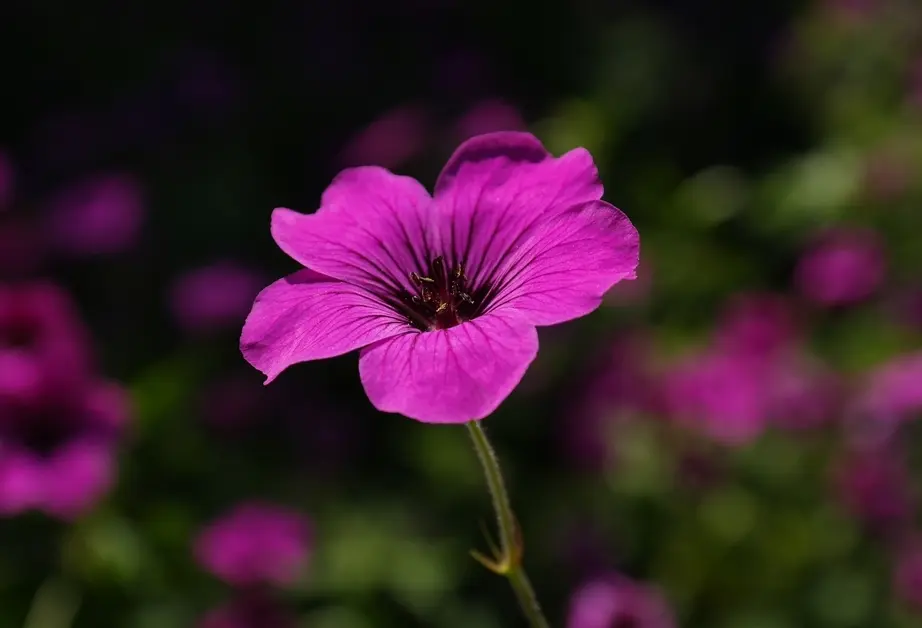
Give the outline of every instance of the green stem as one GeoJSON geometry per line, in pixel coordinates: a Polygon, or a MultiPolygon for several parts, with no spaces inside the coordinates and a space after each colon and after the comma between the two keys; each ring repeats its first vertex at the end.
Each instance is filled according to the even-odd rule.
{"type": "Polygon", "coordinates": [[[543,615],[533,588],[521,563],[522,547],[515,518],[503,479],[499,461],[479,422],[471,421],[466,424],[483,469],[496,514],[500,538],[501,556],[496,557],[495,572],[506,577],[509,581],[515,593],[522,611],[533,628],[549,628],[549,624],[543,615]]]}

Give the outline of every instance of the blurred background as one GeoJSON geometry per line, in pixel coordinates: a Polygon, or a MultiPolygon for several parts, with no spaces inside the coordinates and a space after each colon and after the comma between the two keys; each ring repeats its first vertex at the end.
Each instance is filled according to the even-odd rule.
{"type": "Polygon", "coordinates": [[[329,180],[345,166],[377,163],[432,185],[442,163],[463,138],[499,129],[530,130],[555,154],[585,145],[599,164],[608,200],[624,210],[641,231],[640,277],[615,287],[600,312],[541,332],[541,354],[513,395],[485,422],[503,461],[526,541],[525,562],[552,624],[569,628],[908,628],[922,626],[919,419],[922,412],[922,6],[917,0],[654,0],[552,2],[457,0],[269,0],[252,6],[208,0],[80,3],[6,1],[0,8],[5,113],[0,119],[0,628],[523,627],[509,587],[469,558],[493,520],[482,476],[463,428],[427,425],[374,411],[359,384],[356,355],[291,368],[268,388],[238,353],[238,334],[256,292],[297,267],[269,238],[269,213],[277,205],[312,212],[329,180]]]}

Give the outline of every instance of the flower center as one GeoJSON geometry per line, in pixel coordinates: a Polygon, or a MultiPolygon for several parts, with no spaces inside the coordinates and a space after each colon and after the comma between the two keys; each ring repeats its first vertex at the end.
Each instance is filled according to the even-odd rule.
{"type": "Polygon", "coordinates": [[[417,294],[406,293],[404,300],[410,310],[408,318],[413,325],[424,331],[450,328],[470,319],[475,313],[477,303],[468,291],[468,277],[464,274],[463,263],[459,262],[452,269],[447,266],[442,256],[438,256],[429,263],[427,273],[423,275],[413,272],[408,276],[417,294]]]}

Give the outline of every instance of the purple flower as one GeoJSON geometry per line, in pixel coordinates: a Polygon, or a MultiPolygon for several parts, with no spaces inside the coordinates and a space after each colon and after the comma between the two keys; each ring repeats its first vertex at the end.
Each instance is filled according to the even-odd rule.
{"type": "Polygon", "coordinates": [[[733,296],[723,309],[716,331],[716,344],[726,350],[764,358],[772,356],[791,344],[796,335],[795,315],[790,303],[782,296],[769,293],[744,293],[733,296]]]}
{"type": "Polygon", "coordinates": [[[764,384],[765,367],[762,362],[746,355],[709,349],[683,361],[666,372],[663,378],[664,403],[670,416],[699,429],[718,442],[730,445],[742,445],[750,442],[760,435],[767,424],[769,407],[764,384]]]}
{"type": "Polygon", "coordinates": [[[253,299],[259,291],[264,282],[263,277],[252,269],[232,261],[220,261],[210,265],[195,269],[180,277],[171,287],[170,302],[174,317],[183,329],[190,332],[199,332],[239,325],[245,318],[253,299]]]}
{"type": "Polygon", "coordinates": [[[922,540],[914,539],[910,542],[905,544],[897,560],[897,564],[893,574],[893,587],[899,598],[918,611],[922,612],[922,540]]]}
{"type": "Polygon", "coordinates": [[[298,624],[297,620],[292,616],[274,599],[262,592],[255,592],[251,591],[242,594],[228,604],[212,610],[203,617],[197,624],[197,628],[296,628],[298,624]]]}
{"type": "Polygon", "coordinates": [[[839,377],[822,364],[803,355],[789,353],[784,355],[772,365],[772,369],[766,380],[769,398],[769,413],[773,423],[789,430],[798,430],[820,428],[836,418],[843,392],[843,385],[839,377]]]}
{"type": "Polygon", "coordinates": [[[491,413],[519,382],[538,349],[536,326],[552,325],[585,315],[597,308],[606,290],[622,279],[633,278],[639,255],[638,234],[623,212],[600,200],[602,188],[590,155],[581,148],[554,159],[533,136],[522,133],[500,133],[474,137],[459,148],[442,171],[431,197],[417,181],[372,166],[343,171],[323,194],[320,210],[310,216],[279,208],[272,215],[272,234],[281,249],[308,268],[274,283],[261,292],[244,327],[241,342],[244,357],[271,381],[289,365],[361,349],[359,372],[370,401],[381,411],[399,413],[425,422],[454,423],[480,419],[491,413]]]}
{"type": "Polygon", "coordinates": [[[345,166],[375,165],[393,169],[404,164],[424,150],[431,123],[428,111],[424,107],[417,105],[404,105],[396,108],[384,114],[355,136],[348,142],[339,157],[339,162],[345,166]]]}
{"type": "Polygon", "coordinates": [[[82,386],[89,368],[90,352],[86,331],[79,320],[68,297],[53,284],[33,283],[19,286],[0,286],[0,408],[9,403],[24,404],[82,386]]]}
{"type": "Polygon", "coordinates": [[[124,252],[135,243],[140,233],[146,211],[143,192],[140,183],[135,177],[125,174],[110,174],[89,179],[79,183],[52,198],[46,209],[48,236],[55,248],[65,255],[78,256],[106,255],[124,252]]]}
{"type": "Polygon", "coordinates": [[[306,518],[296,512],[270,504],[252,502],[239,505],[230,512],[204,529],[195,542],[194,552],[199,563],[217,577],[234,586],[251,587],[264,584],[287,585],[296,580],[306,561],[311,535],[310,526],[306,518]]]}
{"type": "Polygon", "coordinates": [[[847,510],[866,525],[877,531],[886,532],[899,528],[911,520],[913,511],[909,471],[900,452],[889,446],[876,446],[867,449],[853,452],[837,464],[834,478],[839,499],[847,510]]]}
{"type": "Polygon", "coordinates": [[[797,265],[795,280],[802,294],[813,303],[826,306],[845,305],[862,301],[873,294],[884,280],[885,264],[882,244],[876,233],[868,230],[852,229],[839,229],[822,234],[804,254],[797,265]]]}
{"type": "Polygon", "coordinates": [[[676,624],[671,611],[662,595],[656,590],[648,586],[638,583],[618,574],[613,574],[606,577],[593,580],[582,585],[576,592],[571,599],[567,623],[567,628],[674,628],[676,624]]]}
{"type": "Polygon", "coordinates": [[[922,352],[915,352],[898,357],[878,367],[871,372],[857,402],[858,410],[863,416],[885,423],[891,424],[922,414],[922,352]]]}
{"type": "Polygon", "coordinates": [[[128,402],[123,390],[113,384],[96,382],[85,386],[82,390],[59,395],[52,395],[24,404],[5,404],[0,410],[0,514],[13,515],[32,509],[41,510],[53,516],[68,519],[78,516],[93,506],[110,488],[116,472],[115,447],[128,415],[128,402]]]}

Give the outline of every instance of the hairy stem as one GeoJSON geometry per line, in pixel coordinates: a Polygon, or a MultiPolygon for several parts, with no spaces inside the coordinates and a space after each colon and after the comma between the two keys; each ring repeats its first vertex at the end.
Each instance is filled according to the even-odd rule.
{"type": "Polygon", "coordinates": [[[521,609],[533,628],[550,628],[542,612],[533,588],[522,566],[522,543],[515,517],[511,507],[498,459],[479,422],[471,421],[466,424],[484,472],[496,515],[500,539],[500,547],[491,561],[475,555],[483,564],[496,573],[508,579],[515,593],[521,609]]]}

